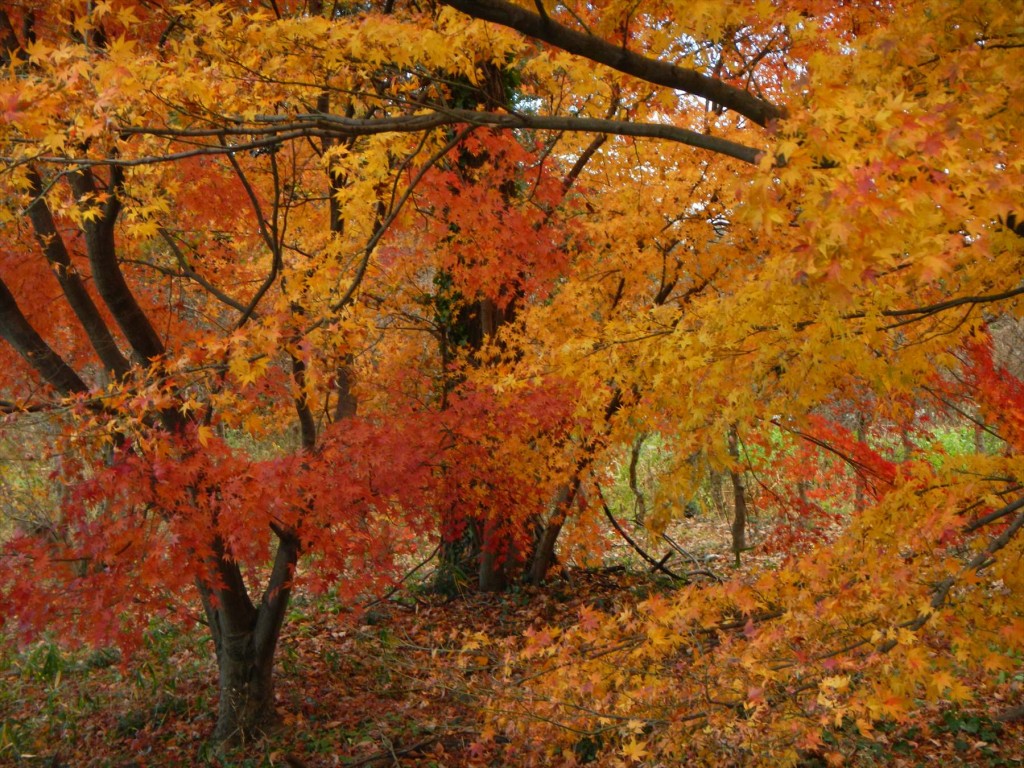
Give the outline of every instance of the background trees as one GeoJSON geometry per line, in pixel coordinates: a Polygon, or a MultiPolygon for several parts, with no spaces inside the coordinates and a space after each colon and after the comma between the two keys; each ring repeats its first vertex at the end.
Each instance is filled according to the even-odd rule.
{"type": "MultiPolygon", "coordinates": [[[[784,563],[776,572],[647,604],[638,615],[587,623],[556,649],[582,658],[555,676],[548,719],[581,727],[595,711],[642,724],[608,748],[645,741],[657,753],[744,747],[769,723],[771,761],[814,746],[825,716],[862,722],[907,715],[912,697],[981,694],[1020,643],[1015,575],[1018,384],[990,343],[988,324],[1018,312],[1021,172],[1017,8],[985,3],[818,6],[813,3],[667,5],[454,2],[434,5],[70,3],[18,6],[0,15],[3,192],[0,321],[10,371],[3,396],[11,430],[44,412],[55,433],[38,452],[60,457],[52,514],[5,537],[0,596],[24,629],[78,627],[91,642],[138,640],[144,617],[170,612],[184,619],[195,588],[218,653],[221,696],[218,739],[258,732],[273,717],[272,655],[293,585],[300,581],[352,595],[393,579],[401,556],[439,543],[459,583],[486,589],[547,574],[564,531],[578,528],[562,555],[593,538],[607,468],[642,435],[657,434],[669,459],[642,517],[655,534],[677,518],[711,477],[730,476],[739,511],[752,484],[773,471],[784,563]],[[938,413],[968,413],[1003,443],[966,461],[928,462],[912,441],[922,411],[938,413]],[[904,436],[898,456],[871,433],[872,423],[904,436]],[[847,482],[818,476],[823,454],[848,473],[847,482]],[[732,734],[733,741],[694,738],[692,723],[732,734]],[[627,633],[620,653],[588,657],[627,633]],[[633,677],[613,671],[633,663],[651,671],[633,677]],[[842,532],[821,532],[821,519],[840,520],[842,532]]],[[[747,546],[737,517],[735,557],[747,546]]]]}

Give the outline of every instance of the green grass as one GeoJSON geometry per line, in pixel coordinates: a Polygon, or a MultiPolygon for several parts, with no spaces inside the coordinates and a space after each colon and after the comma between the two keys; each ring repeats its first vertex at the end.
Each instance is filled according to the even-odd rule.
{"type": "Polygon", "coordinates": [[[54,765],[122,765],[134,756],[158,748],[152,737],[157,733],[166,742],[159,747],[195,753],[194,735],[209,729],[211,700],[208,683],[213,672],[213,663],[195,650],[207,646],[200,634],[163,626],[150,629],[145,647],[125,666],[119,653],[109,648],[65,652],[52,637],[19,650],[10,638],[0,636],[0,765],[40,765],[42,758],[55,760],[54,765]],[[182,734],[177,744],[169,729],[171,725],[182,734]],[[193,724],[195,728],[180,728],[184,724],[193,724]]]}

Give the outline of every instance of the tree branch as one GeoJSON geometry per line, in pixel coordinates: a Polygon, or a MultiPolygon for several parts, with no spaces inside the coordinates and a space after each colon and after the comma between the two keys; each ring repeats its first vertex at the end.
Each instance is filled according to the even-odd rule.
{"type": "Polygon", "coordinates": [[[595,484],[598,496],[601,502],[605,515],[619,534],[641,557],[651,565],[653,569],[660,570],[674,580],[682,580],[682,577],[669,570],[664,564],[664,559],[661,561],[656,560],[638,545],[629,535],[618,522],[615,518],[603,496],[600,487],[595,484]]]}
{"type": "Polygon", "coordinates": [[[107,325],[74,266],[43,194],[42,180],[37,171],[30,167],[26,175],[30,186],[29,192],[34,198],[27,210],[36,238],[49,262],[69,304],[77,317],[90,342],[104,366],[120,379],[127,374],[130,365],[119,349],[107,325]]]}
{"type": "Polygon", "coordinates": [[[964,527],[964,532],[969,533],[973,532],[984,526],[1010,514],[1024,507],[1024,496],[976,520],[964,527]]]}
{"type": "Polygon", "coordinates": [[[39,156],[34,161],[57,164],[133,166],[169,162],[200,155],[227,154],[268,147],[301,137],[333,138],[422,131],[447,125],[460,124],[507,129],[522,129],[596,133],[668,140],[735,158],[750,164],[757,164],[762,151],[739,143],[668,124],[573,116],[549,116],[502,112],[488,112],[450,108],[424,114],[377,118],[358,118],[320,113],[310,113],[294,116],[260,115],[250,122],[240,118],[233,124],[215,128],[185,129],[139,126],[121,128],[123,135],[141,135],[180,139],[244,137],[249,139],[239,144],[210,144],[174,153],[127,159],[115,158],[97,159],[39,156]]]}
{"type": "Polygon", "coordinates": [[[744,116],[761,126],[785,116],[785,110],[736,87],[691,69],[680,67],[661,60],[648,58],[590,34],[577,31],[556,22],[546,15],[534,14],[506,0],[442,0],[443,3],[471,17],[499,24],[568,52],[602,64],[650,83],[674,89],[715,103],[744,116]]]}
{"type": "MultiPolygon", "coordinates": [[[[185,255],[169,231],[162,226],[157,230],[174,255],[179,267],[179,271],[161,270],[170,275],[184,277],[196,283],[221,302],[242,313],[246,312],[246,306],[215,286],[211,282],[191,268],[185,255]]],[[[157,269],[162,269],[154,265],[147,263],[147,266],[157,269]]]]}
{"type": "MultiPolygon", "coordinates": [[[[118,188],[123,176],[123,170],[115,165],[112,169],[100,218],[84,223],[83,228],[94,281],[99,292],[135,353],[143,360],[150,361],[163,355],[165,347],[148,317],[137,301],[126,281],[118,263],[114,232],[115,225],[121,209],[118,188]]],[[[79,198],[96,193],[95,177],[91,169],[85,168],[69,175],[72,189],[79,198]]]]}
{"type": "Polygon", "coordinates": [[[72,368],[42,339],[25,317],[5,283],[0,278],[0,334],[23,358],[36,371],[52,386],[63,395],[68,395],[88,392],[89,388],[72,368]]]}

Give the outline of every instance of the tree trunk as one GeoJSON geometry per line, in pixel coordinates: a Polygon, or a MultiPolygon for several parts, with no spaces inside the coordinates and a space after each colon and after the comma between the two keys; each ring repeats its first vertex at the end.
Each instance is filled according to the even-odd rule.
{"type": "Polygon", "coordinates": [[[274,706],[273,683],[273,658],[258,653],[254,632],[247,632],[240,635],[222,639],[217,653],[220,697],[217,722],[213,736],[215,742],[236,742],[256,738],[270,731],[276,722],[277,716],[274,706]]]}
{"type": "Polygon", "coordinates": [[[538,585],[542,584],[548,572],[556,562],[555,550],[556,544],[564,523],[568,508],[574,501],[580,489],[581,483],[579,474],[583,467],[579,467],[571,483],[562,485],[557,492],[550,518],[536,542],[524,579],[529,584],[538,585]]]}
{"type": "Polygon", "coordinates": [[[745,535],[746,531],[747,509],[744,486],[741,475],[733,470],[729,470],[734,492],[734,516],[731,530],[732,536],[732,550],[735,556],[735,563],[739,567],[741,554],[747,548],[745,535]]]}
{"type": "Polygon", "coordinates": [[[980,417],[979,422],[975,422],[973,426],[974,449],[977,454],[983,455],[987,452],[986,450],[984,436],[984,430],[980,423],[980,417]]]}
{"type": "MultiPolygon", "coordinates": [[[[481,515],[475,516],[449,509],[443,516],[440,563],[434,583],[434,591],[452,596],[471,586],[482,592],[505,590],[508,583],[507,570],[498,556],[501,546],[494,527],[489,520],[479,520],[490,512],[484,509],[481,515]],[[471,584],[470,575],[476,572],[475,584],[471,584]]],[[[495,302],[485,298],[459,306],[458,294],[452,292],[449,274],[435,279],[438,292],[435,301],[435,319],[442,330],[438,338],[442,369],[446,373],[441,393],[441,410],[447,409],[449,397],[461,383],[461,377],[448,376],[449,366],[459,347],[466,346],[472,351],[471,360],[497,332],[499,327],[509,319],[510,313],[499,309],[495,302]]]]}
{"type": "Polygon", "coordinates": [[[449,510],[442,515],[439,561],[432,588],[436,593],[449,597],[453,597],[475,586],[471,584],[469,576],[478,565],[480,533],[477,528],[476,521],[468,519],[459,519],[454,510],[449,510]]]}
{"type": "MultiPolygon", "coordinates": [[[[732,539],[732,550],[734,554],[736,567],[740,565],[741,553],[747,549],[746,538],[747,505],[744,486],[741,473],[737,472],[735,468],[730,468],[729,472],[734,494],[734,515],[731,529],[732,539]]],[[[728,440],[729,451],[733,458],[739,460],[739,444],[737,431],[734,425],[729,431],[728,440]]]]}
{"type": "MultiPolygon", "coordinates": [[[[863,512],[866,506],[867,488],[867,482],[863,472],[856,472],[855,487],[855,509],[858,513],[863,512]]],[[[864,443],[866,438],[867,429],[870,422],[870,418],[864,410],[859,410],[856,415],[856,437],[859,442],[864,443]]]]}
{"type": "Polygon", "coordinates": [[[638,526],[643,526],[646,518],[646,503],[645,496],[640,487],[638,476],[638,466],[641,456],[644,442],[647,437],[647,433],[641,432],[635,439],[630,452],[630,461],[628,471],[628,482],[634,496],[634,506],[633,523],[638,526]]]}
{"type": "Polygon", "coordinates": [[[508,579],[506,569],[506,561],[510,553],[507,541],[505,541],[497,521],[488,514],[482,525],[482,532],[477,549],[478,562],[478,590],[482,592],[497,592],[506,590],[508,579]]]}
{"type": "Polygon", "coordinates": [[[198,585],[216,650],[219,690],[218,718],[212,737],[214,743],[238,743],[263,736],[273,729],[278,720],[274,702],[273,664],[277,645],[290,596],[292,579],[299,552],[298,540],[288,532],[276,530],[279,540],[273,571],[258,608],[250,601],[237,563],[225,557],[223,543],[218,539],[214,544],[216,576],[223,585],[215,589],[203,583],[198,585]]]}
{"type": "Polygon", "coordinates": [[[721,517],[725,517],[727,513],[727,508],[725,498],[722,487],[723,479],[723,473],[711,466],[708,473],[709,492],[713,505],[717,513],[721,517]]]}
{"type": "MultiPolygon", "coordinates": [[[[600,436],[595,436],[589,440],[568,481],[558,489],[551,514],[541,535],[537,537],[533,551],[528,559],[528,564],[523,578],[527,583],[538,585],[542,583],[551,567],[556,564],[556,544],[570,509],[583,494],[583,480],[584,474],[592,464],[600,436]]],[[[623,397],[621,390],[616,388],[605,410],[604,417],[604,428],[609,427],[612,417],[622,407],[623,397]]]]}
{"type": "Polygon", "coordinates": [[[529,568],[524,578],[528,584],[539,585],[543,583],[549,570],[556,563],[555,546],[564,522],[564,513],[560,507],[545,527],[529,564],[529,568]]]}

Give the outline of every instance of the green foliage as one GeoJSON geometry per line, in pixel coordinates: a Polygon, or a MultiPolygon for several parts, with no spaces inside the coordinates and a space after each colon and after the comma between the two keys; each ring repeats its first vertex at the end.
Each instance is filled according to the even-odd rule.
{"type": "Polygon", "coordinates": [[[51,639],[18,651],[9,637],[0,637],[0,700],[0,764],[34,764],[29,756],[53,758],[56,764],[108,766],[121,765],[134,754],[150,753],[158,748],[153,734],[165,731],[159,748],[172,754],[194,755],[196,737],[208,728],[208,694],[195,695],[194,677],[211,675],[210,659],[194,651],[207,645],[195,631],[188,632],[161,622],[146,632],[144,647],[126,673],[117,650],[84,648],[68,653],[51,639]],[[77,752],[82,744],[96,738],[97,728],[112,747],[91,755],[77,752]],[[123,760],[111,756],[122,750],[123,760]]]}
{"type": "Polygon", "coordinates": [[[979,452],[984,453],[993,453],[1005,447],[1005,442],[994,435],[984,430],[979,433],[971,426],[940,425],[935,427],[928,432],[932,441],[941,447],[946,454],[952,457],[972,455],[979,452]]]}

